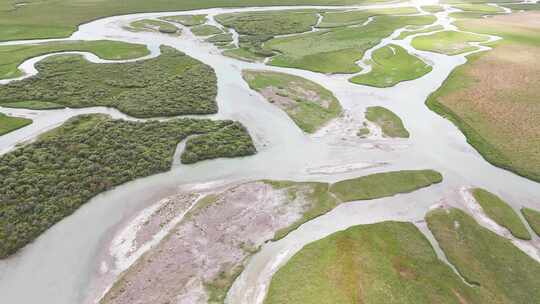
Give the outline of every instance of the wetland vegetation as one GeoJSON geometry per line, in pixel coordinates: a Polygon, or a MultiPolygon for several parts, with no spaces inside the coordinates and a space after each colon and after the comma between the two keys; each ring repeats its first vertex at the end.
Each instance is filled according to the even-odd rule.
{"type": "Polygon", "coordinates": [[[8,133],[28,125],[32,123],[32,120],[30,119],[18,117],[9,116],[2,113],[0,113],[0,136],[8,133]]]}
{"type": "Polygon", "coordinates": [[[483,189],[477,188],[472,189],[472,194],[483,210],[485,214],[501,226],[509,230],[515,237],[526,240],[530,240],[531,237],[527,229],[519,217],[510,205],[497,196],[483,189]]]}
{"type": "Polygon", "coordinates": [[[39,72],[36,76],[0,86],[0,105],[5,103],[12,107],[17,106],[22,107],[31,102],[33,109],[41,102],[52,103],[75,108],[98,106],[106,106],[113,107],[129,115],[137,117],[150,117],[217,113],[217,105],[215,99],[217,92],[216,75],[211,67],[170,47],[162,47],[162,55],[147,60],[125,63],[97,64],[89,62],[79,55],[64,55],[51,57],[39,62],[36,66],[39,72]]]}
{"type": "Polygon", "coordinates": [[[382,131],[384,136],[398,138],[407,138],[410,136],[409,133],[404,126],[402,121],[396,114],[389,110],[383,107],[377,106],[369,107],[366,110],[365,116],[368,121],[370,121],[380,127],[382,131]]]}
{"type": "Polygon", "coordinates": [[[256,153],[256,149],[248,132],[244,126],[237,121],[219,130],[199,135],[188,139],[184,151],[181,156],[182,163],[189,164],[204,160],[222,157],[235,157],[252,155],[256,153]]]}
{"type": "Polygon", "coordinates": [[[159,20],[147,19],[138,20],[133,22],[129,25],[128,29],[134,31],[156,31],[167,34],[175,34],[180,32],[180,29],[171,23],[159,20]]]}
{"type": "Polygon", "coordinates": [[[534,232],[539,236],[540,236],[540,211],[529,208],[522,208],[521,211],[524,217],[527,221],[534,232]]]}
{"type": "Polygon", "coordinates": [[[378,44],[382,39],[388,36],[396,29],[409,25],[427,25],[435,22],[435,17],[430,15],[420,16],[398,16],[383,15],[375,17],[373,21],[364,26],[354,27],[340,27],[302,34],[271,39],[264,44],[265,49],[279,53],[270,59],[269,64],[277,66],[297,68],[324,73],[357,73],[362,69],[355,63],[363,57],[364,52],[378,44]]]}
{"type": "Polygon", "coordinates": [[[487,36],[471,33],[467,33],[455,31],[443,31],[428,35],[416,37],[412,40],[412,45],[415,49],[450,55],[455,55],[477,50],[478,48],[469,44],[471,42],[483,42],[488,40],[487,36]]]}
{"type": "Polygon", "coordinates": [[[145,45],[105,40],[99,40],[95,41],[71,41],[59,42],[41,43],[22,45],[4,45],[0,46],[0,79],[13,78],[23,75],[18,66],[28,59],[42,55],[58,52],[69,51],[82,51],[89,52],[94,54],[102,59],[113,60],[133,59],[145,56],[151,54],[145,45]]]}
{"type": "Polygon", "coordinates": [[[398,222],[384,222],[375,224],[355,226],[331,235],[307,245],[292,257],[273,277],[264,304],[306,304],[327,303],[346,304],[367,303],[476,303],[475,291],[467,286],[448,266],[438,258],[429,242],[419,230],[412,223],[398,222]]]}
{"type": "Polygon", "coordinates": [[[406,193],[435,184],[442,182],[442,175],[436,171],[430,170],[403,170],[399,171],[378,173],[351,179],[340,181],[331,185],[329,190],[336,195],[336,197],[345,202],[359,200],[365,200],[391,196],[400,193],[406,193]]]}
{"type": "MultiPolygon", "coordinates": [[[[206,157],[234,157],[238,140],[221,142],[221,130],[234,125],[237,130],[239,125],[230,121],[220,121],[185,119],[175,119],[163,122],[154,121],[138,122],[115,120],[105,115],[84,115],[70,119],[60,127],[44,134],[36,141],[21,147],[0,157],[0,173],[3,177],[0,181],[0,257],[6,257],[30,242],[51,226],[72,213],[94,196],[123,183],[142,177],[169,170],[177,144],[190,135],[218,132],[204,142],[211,149],[217,147],[212,141],[219,141],[220,151],[206,151],[206,157]]],[[[251,139],[247,136],[246,141],[251,139]]]]}
{"type": "Polygon", "coordinates": [[[171,22],[174,22],[179,23],[185,26],[191,27],[192,26],[204,24],[207,20],[207,19],[206,15],[177,15],[175,16],[171,16],[163,17],[159,18],[159,19],[171,22]]]}
{"type": "Polygon", "coordinates": [[[335,118],[339,116],[342,110],[338,100],[330,91],[318,84],[298,76],[282,73],[258,70],[243,70],[243,77],[252,89],[257,91],[269,102],[275,105],[287,113],[296,124],[304,131],[308,133],[313,133],[335,118]]]}
{"type": "Polygon", "coordinates": [[[391,87],[401,82],[416,79],[432,71],[432,67],[417,57],[409,53],[401,47],[394,44],[390,44],[374,51],[370,61],[371,69],[368,73],[356,75],[349,80],[354,83],[359,84],[377,87],[391,87]]]}
{"type": "Polygon", "coordinates": [[[458,26],[474,32],[501,36],[504,39],[490,45],[495,49],[488,52],[475,54],[468,56],[468,63],[455,69],[441,87],[428,98],[427,103],[429,108],[452,121],[466,136],[468,141],[486,160],[495,165],[509,170],[536,181],[540,181],[540,126],[537,122],[540,114],[540,104],[537,97],[540,93],[537,83],[540,79],[540,67],[534,63],[540,60],[540,41],[538,20],[540,14],[531,12],[477,19],[463,19],[457,22],[458,26]]]}
{"type": "Polygon", "coordinates": [[[469,303],[503,304],[517,303],[537,303],[540,299],[540,291],[537,287],[540,283],[540,278],[537,274],[540,270],[540,264],[525,253],[512,244],[510,240],[500,236],[481,226],[470,216],[460,209],[450,208],[452,209],[437,209],[429,212],[426,217],[429,228],[450,262],[467,282],[474,285],[479,295],[478,300],[469,303]]]}

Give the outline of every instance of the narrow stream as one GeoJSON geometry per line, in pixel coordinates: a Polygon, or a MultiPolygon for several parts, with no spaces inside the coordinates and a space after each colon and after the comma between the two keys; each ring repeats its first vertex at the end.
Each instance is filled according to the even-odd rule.
{"type": "MultiPolygon", "coordinates": [[[[294,6],[196,10],[192,11],[124,15],[100,19],[80,26],[78,31],[65,40],[85,40],[106,39],[147,44],[155,57],[160,44],[169,45],[213,67],[218,77],[218,97],[219,112],[211,118],[240,120],[249,130],[260,148],[257,155],[245,158],[211,160],[188,166],[176,163],[170,171],[130,182],[95,197],[76,212],[55,225],[35,241],[10,258],[0,261],[0,303],[42,303],[71,304],[84,302],[92,291],[95,278],[100,276],[99,265],[115,231],[138,211],[176,192],[181,185],[221,180],[233,181],[266,178],[300,180],[334,181],[375,172],[405,169],[436,169],[444,175],[444,183],[411,193],[377,200],[344,204],[327,214],[305,224],[278,242],[268,243],[251,260],[230,291],[227,303],[261,303],[272,274],[303,245],[353,225],[390,220],[421,221],[429,208],[443,197],[452,197],[463,185],[474,185],[498,194],[515,206],[540,207],[540,189],[539,184],[488,164],[467,142],[465,137],[452,123],[429,110],[424,103],[428,95],[438,88],[455,67],[466,62],[465,55],[449,56],[415,50],[410,45],[412,37],[402,40],[385,39],[378,47],[391,43],[398,44],[433,65],[433,71],[421,78],[383,89],[351,84],[341,75],[327,75],[301,70],[266,66],[260,63],[247,63],[222,56],[217,48],[191,35],[176,37],[150,32],[134,33],[124,30],[122,26],[136,19],[186,14],[206,14],[210,16],[230,12],[315,8],[327,9],[336,7],[313,6],[299,7],[294,6]],[[249,88],[241,76],[241,70],[254,68],[285,72],[304,77],[323,85],[334,93],[348,114],[362,118],[366,107],[376,105],[387,107],[402,118],[411,135],[410,140],[368,139],[335,135],[323,136],[309,136],[300,131],[286,115],[249,88]],[[359,163],[381,165],[326,174],[313,169],[330,166],[345,166],[359,163]]],[[[116,118],[133,119],[113,109],[101,107],[42,111],[0,108],[0,112],[33,118],[34,124],[0,137],[0,153],[4,153],[20,143],[31,140],[46,130],[56,127],[69,118],[84,113],[107,113],[116,118]]],[[[446,12],[437,13],[437,23],[448,29],[453,29],[448,16],[450,9],[446,6],[446,12]]],[[[405,7],[409,2],[387,5],[375,5],[368,8],[405,7]]],[[[31,73],[35,61],[24,62],[21,68],[31,73]]],[[[0,44],[24,44],[36,41],[14,41],[0,44]]],[[[363,9],[368,7],[344,6],[349,9],[363,9]]],[[[91,61],[99,62],[99,58],[89,57],[91,61]]]]}

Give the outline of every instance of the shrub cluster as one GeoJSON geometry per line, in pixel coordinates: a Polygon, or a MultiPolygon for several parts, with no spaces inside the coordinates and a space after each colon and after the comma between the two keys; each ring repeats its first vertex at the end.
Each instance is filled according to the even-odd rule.
{"type": "Polygon", "coordinates": [[[187,164],[194,163],[202,160],[218,158],[219,157],[234,157],[252,155],[256,153],[256,149],[248,132],[242,124],[235,122],[222,129],[212,132],[204,134],[188,139],[183,153],[181,156],[182,163],[187,164]]]}
{"type": "Polygon", "coordinates": [[[91,63],[76,55],[66,55],[51,57],[37,64],[38,74],[32,77],[0,86],[0,104],[21,101],[52,102],[70,107],[108,106],[116,108],[125,113],[137,117],[151,117],[217,113],[217,106],[215,99],[217,92],[217,78],[212,68],[172,48],[162,46],[162,53],[159,57],[137,62],[110,64],[99,64],[91,63]]]}
{"type": "Polygon", "coordinates": [[[0,258],[8,256],[34,239],[48,228],[73,212],[92,197],[117,185],[142,177],[165,171],[170,168],[177,144],[190,135],[212,132],[210,136],[189,142],[189,146],[199,160],[213,157],[247,155],[248,149],[254,149],[248,134],[240,124],[229,121],[219,121],[188,119],[176,119],[164,122],[155,121],[141,122],[114,120],[105,115],[83,115],[68,120],[64,125],[43,135],[35,142],[19,148],[0,157],[0,239],[0,258]],[[203,143],[205,147],[196,147],[203,143]]]}

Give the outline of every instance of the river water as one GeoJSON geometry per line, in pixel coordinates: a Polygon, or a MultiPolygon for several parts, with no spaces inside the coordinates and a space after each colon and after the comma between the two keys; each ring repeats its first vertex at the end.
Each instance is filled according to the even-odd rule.
{"type": "MultiPolygon", "coordinates": [[[[98,273],[101,259],[115,231],[138,211],[176,192],[181,185],[221,180],[233,181],[265,178],[299,180],[333,181],[376,172],[405,169],[435,169],[444,175],[443,183],[411,193],[367,202],[355,202],[344,204],[327,214],[303,225],[280,241],[266,244],[250,261],[246,269],[235,283],[228,296],[227,303],[260,303],[273,272],[305,244],[352,225],[376,222],[389,219],[420,222],[430,206],[445,198],[450,202],[464,186],[481,187],[500,195],[518,209],[521,205],[540,209],[540,188],[539,184],[491,165],[466,143],[466,139],[453,124],[429,110],[424,103],[428,95],[439,87],[453,69],[466,61],[464,55],[450,56],[414,50],[410,45],[411,38],[401,41],[393,41],[399,34],[399,30],[376,47],[392,43],[400,45],[433,65],[433,71],[421,78],[383,89],[350,84],[343,75],[327,75],[294,69],[271,67],[258,63],[247,63],[222,56],[215,47],[196,38],[187,30],[179,37],[147,32],[132,33],[121,28],[133,20],[180,14],[180,12],[166,12],[118,16],[97,20],[80,26],[78,31],[65,40],[84,40],[109,39],[146,44],[152,52],[150,56],[158,55],[160,44],[171,46],[213,67],[218,77],[218,97],[219,113],[210,117],[217,119],[233,119],[241,121],[249,130],[256,142],[259,153],[253,157],[211,160],[188,166],[177,164],[168,172],[130,182],[95,197],[72,215],[61,221],[15,255],[0,262],[0,303],[44,303],[69,304],[86,302],[98,273]],[[321,84],[333,92],[349,115],[362,118],[366,107],[376,105],[387,107],[401,117],[412,136],[409,140],[365,139],[341,136],[340,132],[311,136],[305,134],[282,112],[250,89],[241,77],[241,69],[254,68],[286,72],[307,78],[321,84]],[[318,168],[343,167],[350,165],[352,170],[336,170],[331,174],[321,172],[318,168]],[[381,164],[365,168],[357,164],[381,164]]],[[[5,153],[17,144],[31,140],[44,131],[57,126],[70,117],[84,113],[107,113],[116,118],[133,119],[113,109],[101,107],[44,111],[0,108],[0,112],[33,118],[34,124],[0,137],[0,153],[5,153]]],[[[181,12],[181,14],[207,14],[211,16],[226,12],[329,7],[290,7],[213,9],[181,12]]],[[[446,6],[446,12],[437,13],[437,23],[448,29],[453,29],[447,16],[451,9],[446,6]]],[[[24,63],[21,68],[30,74],[35,73],[33,66],[37,58],[24,63]]],[[[370,6],[378,8],[407,6],[412,3],[370,6]]],[[[107,63],[94,56],[86,56],[90,61],[107,63]]],[[[25,44],[33,41],[15,41],[0,44],[25,44]]],[[[350,9],[362,9],[367,7],[346,7],[350,9]]]]}

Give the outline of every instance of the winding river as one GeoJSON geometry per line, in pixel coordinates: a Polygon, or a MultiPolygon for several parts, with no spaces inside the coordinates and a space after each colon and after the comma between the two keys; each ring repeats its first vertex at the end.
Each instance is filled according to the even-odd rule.
{"type": "MultiPolygon", "coordinates": [[[[262,7],[227,9],[211,9],[177,12],[134,14],[100,19],[83,25],[70,38],[54,40],[91,40],[106,39],[147,44],[153,57],[159,54],[159,44],[171,46],[213,67],[218,77],[218,97],[219,112],[211,118],[239,120],[249,129],[260,151],[253,157],[211,160],[188,166],[175,163],[171,171],[130,182],[97,196],[10,258],[0,261],[0,303],[44,303],[67,304],[91,302],[95,278],[99,276],[103,254],[115,232],[139,211],[176,192],[182,185],[224,180],[233,181],[266,178],[278,179],[332,181],[376,172],[405,169],[435,169],[444,175],[443,183],[411,193],[376,200],[343,204],[327,214],[305,224],[279,241],[268,243],[252,258],[229,292],[227,303],[261,304],[272,273],[304,245],[334,232],[357,224],[377,222],[390,219],[416,222],[421,228],[423,217],[430,207],[441,201],[461,207],[461,188],[471,186],[482,187],[503,197],[517,210],[522,206],[540,209],[540,184],[488,164],[467,142],[465,137],[452,123],[429,110],[424,104],[428,95],[438,88],[455,67],[466,62],[466,54],[450,56],[415,50],[410,44],[413,35],[404,40],[394,40],[404,29],[399,29],[366,54],[361,62],[366,62],[373,50],[391,43],[398,44],[433,65],[432,72],[418,79],[382,89],[352,84],[342,75],[328,75],[301,70],[267,66],[260,63],[248,63],[222,56],[217,48],[195,37],[186,29],[180,37],[150,32],[135,33],[125,30],[123,26],[135,20],[182,14],[207,14],[211,17],[221,13],[232,12],[334,7],[314,6],[296,7],[262,7]],[[350,121],[336,121],[313,136],[306,135],[282,112],[249,88],[241,76],[241,69],[262,69],[285,72],[307,78],[324,86],[333,92],[340,101],[350,121]],[[390,109],[402,118],[411,135],[409,140],[374,138],[361,139],[346,132],[358,128],[354,123],[362,120],[365,107],[381,105],[390,109]]],[[[102,107],[42,111],[0,108],[0,112],[33,119],[34,123],[0,138],[0,154],[5,153],[21,143],[30,141],[43,132],[59,125],[69,118],[84,113],[107,113],[116,118],[134,119],[114,109],[102,107]]],[[[435,4],[429,1],[368,6],[344,6],[349,9],[383,8],[435,4]]],[[[448,15],[453,9],[445,6],[445,11],[437,13],[437,24],[455,30],[448,15]]],[[[50,54],[25,61],[20,68],[29,75],[35,74],[34,64],[50,54]]],[[[89,61],[107,63],[93,55],[84,54],[89,61]]],[[[35,41],[11,41],[0,45],[35,43],[35,41]]],[[[535,237],[531,243],[537,248],[530,255],[537,255],[539,239],[535,237]]],[[[488,47],[480,47],[477,51],[488,51],[488,47]]]]}

